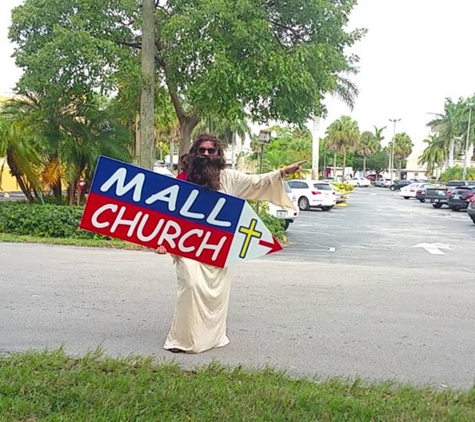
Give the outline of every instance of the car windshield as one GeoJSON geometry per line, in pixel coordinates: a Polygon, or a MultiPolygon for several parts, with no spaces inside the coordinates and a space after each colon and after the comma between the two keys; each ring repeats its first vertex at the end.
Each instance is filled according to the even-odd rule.
{"type": "Polygon", "coordinates": [[[290,187],[287,182],[284,182],[284,188],[287,193],[292,193],[292,191],[290,187]]]}
{"type": "Polygon", "coordinates": [[[317,183],[313,185],[315,189],[322,190],[332,190],[331,186],[328,184],[317,183]]]}
{"type": "Polygon", "coordinates": [[[454,186],[458,187],[459,186],[463,186],[465,183],[462,181],[459,181],[455,182],[449,182],[448,181],[447,186],[454,186]]]}

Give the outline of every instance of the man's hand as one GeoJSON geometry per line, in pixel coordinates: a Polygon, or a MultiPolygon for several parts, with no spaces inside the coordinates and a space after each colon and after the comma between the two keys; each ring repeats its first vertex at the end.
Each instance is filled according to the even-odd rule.
{"type": "Polygon", "coordinates": [[[167,254],[167,250],[166,249],[164,246],[160,246],[154,251],[158,254],[167,254]]]}
{"type": "Polygon", "coordinates": [[[306,160],[305,160],[303,161],[297,162],[286,167],[281,170],[284,175],[287,175],[292,174],[298,172],[302,170],[301,166],[308,161],[306,160]]]}

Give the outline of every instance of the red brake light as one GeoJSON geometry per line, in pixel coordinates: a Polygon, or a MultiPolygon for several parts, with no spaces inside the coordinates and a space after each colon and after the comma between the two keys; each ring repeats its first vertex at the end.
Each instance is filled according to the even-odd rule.
{"type": "Polygon", "coordinates": [[[451,191],[447,191],[447,197],[451,197],[452,196],[452,192],[451,191]]]}
{"type": "Polygon", "coordinates": [[[474,194],[473,193],[469,193],[466,195],[467,199],[470,199],[474,197],[474,194]]]}
{"type": "Polygon", "coordinates": [[[423,194],[422,190],[419,190],[415,193],[418,195],[419,195],[423,194]]]}
{"type": "Polygon", "coordinates": [[[318,195],[322,193],[319,191],[312,191],[313,196],[314,195],[318,195]]]}

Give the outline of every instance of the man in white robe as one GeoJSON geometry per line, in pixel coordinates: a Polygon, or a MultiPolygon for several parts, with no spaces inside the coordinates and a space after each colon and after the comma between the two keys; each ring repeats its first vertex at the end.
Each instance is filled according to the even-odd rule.
{"type": "MultiPolygon", "coordinates": [[[[229,343],[226,328],[230,290],[230,278],[227,268],[220,268],[204,264],[194,260],[172,255],[176,267],[178,283],[177,301],[174,318],[164,348],[175,353],[200,353],[218,347],[223,347],[229,343]]],[[[218,139],[208,134],[198,135],[191,148],[184,173],[181,178],[197,184],[248,200],[264,200],[290,210],[294,207],[283,186],[283,178],[285,174],[291,174],[300,170],[302,162],[266,174],[250,175],[237,171],[226,169],[223,146],[218,139]]],[[[166,253],[166,249],[162,246],[157,249],[157,253],[166,253]]]]}

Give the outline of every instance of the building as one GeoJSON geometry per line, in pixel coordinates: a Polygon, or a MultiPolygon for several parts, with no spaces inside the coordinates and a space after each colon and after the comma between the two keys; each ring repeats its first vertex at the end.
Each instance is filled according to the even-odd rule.
{"type": "MultiPolygon", "coordinates": [[[[10,173],[10,169],[7,162],[6,157],[0,157],[0,192],[20,192],[21,190],[14,177],[10,173]]],[[[11,99],[12,97],[0,96],[0,108],[1,104],[11,99]]]]}

